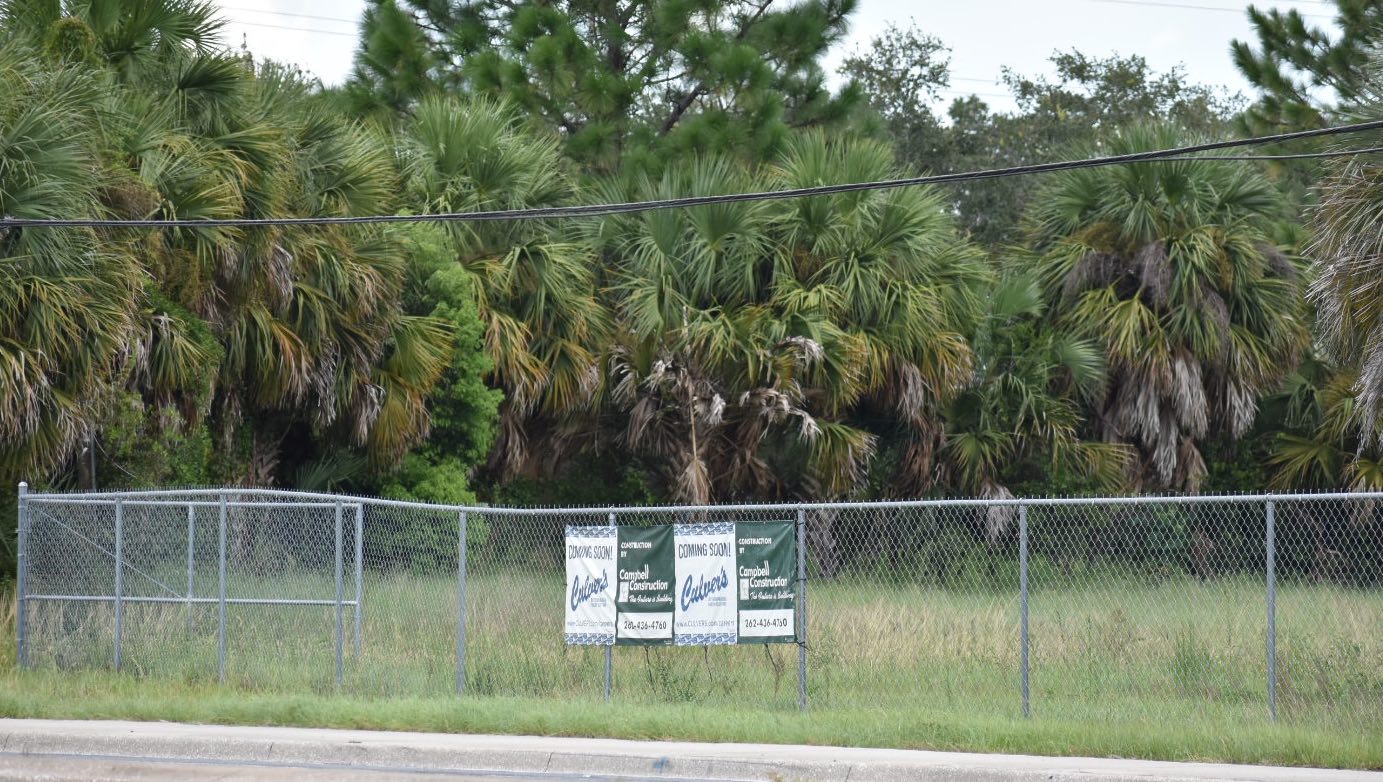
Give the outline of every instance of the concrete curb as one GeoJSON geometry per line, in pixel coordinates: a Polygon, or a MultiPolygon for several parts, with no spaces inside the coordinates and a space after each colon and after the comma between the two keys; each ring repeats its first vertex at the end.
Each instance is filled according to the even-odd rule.
{"type": "Polygon", "coordinates": [[[211,726],[160,723],[0,719],[0,755],[92,756],[253,763],[259,767],[375,770],[384,773],[428,772],[457,773],[530,773],[566,777],[592,775],[641,779],[788,782],[900,782],[907,780],[998,782],[1199,782],[1211,779],[1261,782],[1383,782],[1383,773],[1358,771],[1084,758],[1066,758],[805,746],[632,741],[603,739],[438,734],[318,729],[211,726]]]}

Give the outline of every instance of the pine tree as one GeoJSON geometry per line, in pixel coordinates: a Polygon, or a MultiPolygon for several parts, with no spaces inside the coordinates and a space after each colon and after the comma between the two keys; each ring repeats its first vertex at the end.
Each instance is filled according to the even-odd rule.
{"type": "Polygon", "coordinates": [[[1339,106],[1356,103],[1363,86],[1361,78],[1371,50],[1383,37],[1383,0],[1334,0],[1338,36],[1310,25],[1298,11],[1261,10],[1251,5],[1248,11],[1257,39],[1256,43],[1234,40],[1230,47],[1236,67],[1260,93],[1257,101],[1246,114],[1245,121],[1254,132],[1327,126],[1339,106]]]}
{"type": "Polygon", "coordinates": [[[680,152],[727,152],[762,160],[781,150],[791,128],[842,120],[859,102],[859,92],[852,86],[834,94],[827,88],[819,58],[846,33],[846,20],[856,0],[703,0],[564,0],[560,2],[481,0],[380,0],[366,17],[356,75],[347,92],[373,91],[382,102],[400,110],[432,90],[462,91],[501,98],[562,135],[567,155],[597,171],[658,170],[661,161],[680,152]]]}

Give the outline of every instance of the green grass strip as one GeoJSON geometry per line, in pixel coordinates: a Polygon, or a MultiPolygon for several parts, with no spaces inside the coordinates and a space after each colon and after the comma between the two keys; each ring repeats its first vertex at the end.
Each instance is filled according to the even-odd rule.
{"type": "Polygon", "coordinates": [[[626,739],[805,744],[1054,755],[1077,755],[1350,768],[1383,769],[1383,743],[1364,735],[1348,735],[1292,725],[1227,725],[1218,721],[1170,726],[1148,722],[1102,723],[1047,719],[1030,720],[865,710],[813,710],[804,715],[791,711],[681,705],[652,705],[503,698],[415,698],[383,700],[341,696],[261,694],[204,684],[155,681],[108,673],[9,672],[0,675],[0,716],[36,718],[159,720],[193,723],[622,738],[626,739]]]}

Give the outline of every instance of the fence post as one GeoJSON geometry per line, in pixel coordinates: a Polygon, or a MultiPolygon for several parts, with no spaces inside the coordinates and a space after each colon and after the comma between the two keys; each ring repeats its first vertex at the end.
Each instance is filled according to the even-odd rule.
{"type": "Polygon", "coordinates": [[[359,666],[359,660],[362,650],[363,594],[363,534],[364,502],[356,506],[355,531],[355,599],[354,622],[354,656],[359,666]]]}
{"type": "Polygon", "coordinates": [[[18,665],[22,668],[28,668],[27,605],[26,597],[27,593],[28,546],[28,483],[21,481],[18,486],[17,551],[17,584],[16,649],[18,665]]]}
{"type": "Polygon", "coordinates": [[[1276,672],[1275,581],[1275,502],[1269,498],[1266,502],[1265,536],[1266,560],[1265,572],[1266,576],[1266,598],[1267,620],[1266,657],[1267,667],[1268,707],[1270,720],[1276,722],[1276,672]]]}
{"type": "Polygon", "coordinates": [[[1020,628],[1021,658],[1021,695],[1022,713],[1025,719],[1030,717],[1030,657],[1029,634],[1029,538],[1028,509],[1026,505],[1019,505],[1019,521],[1020,539],[1019,543],[1020,565],[1020,609],[1021,613],[1020,628]]]}
{"type": "Polygon", "coordinates": [[[226,680],[226,606],[227,584],[227,533],[228,515],[227,496],[222,492],[219,496],[218,561],[218,628],[217,645],[218,679],[222,685],[226,680]]]}
{"type": "Polygon", "coordinates": [[[338,690],[342,686],[343,678],[344,630],[343,619],[344,578],[343,569],[343,508],[339,499],[335,505],[335,561],[334,565],[335,585],[335,683],[338,690]]]}
{"type": "Polygon", "coordinates": [[[797,583],[798,623],[798,704],[800,712],[807,709],[807,598],[806,583],[807,579],[806,562],[806,511],[799,508],[797,512],[797,566],[798,574],[797,583]]]}
{"type": "Polygon", "coordinates": [[[192,601],[195,595],[195,565],[194,552],[195,530],[195,506],[189,504],[187,510],[188,529],[187,534],[187,586],[186,619],[187,629],[190,634],[193,630],[192,601]]]}
{"type": "Polygon", "coordinates": [[[123,556],[123,500],[117,499],[115,503],[115,540],[114,563],[115,567],[114,580],[114,671],[119,672],[122,666],[123,628],[123,571],[124,567],[123,556]]]}
{"type": "MultiPolygon", "coordinates": [[[[613,662],[612,654],[613,646],[609,645],[604,647],[604,699],[607,704],[611,701],[612,690],[613,662]]],[[[608,513],[608,522],[610,527],[616,527],[616,515],[613,511],[608,513]]]]}
{"type": "Polygon", "coordinates": [[[464,695],[466,675],[466,617],[467,543],[468,513],[460,510],[458,520],[458,599],[456,673],[456,691],[458,696],[464,695]]]}

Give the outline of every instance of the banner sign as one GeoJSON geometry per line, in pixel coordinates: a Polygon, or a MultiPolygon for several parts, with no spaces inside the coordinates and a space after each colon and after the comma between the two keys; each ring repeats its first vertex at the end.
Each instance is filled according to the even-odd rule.
{"type": "Polygon", "coordinates": [[[674,524],[674,561],[678,590],[674,623],[674,636],[676,645],[704,645],[733,644],[737,642],[737,623],[735,524],[731,523],[674,524]]]}
{"type": "Polygon", "coordinates": [[[673,640],[674,600],[673,535],[670,525],[644,528],[624,526],[618,528],[618,578],[616,643],[639,645],[671,644],[673,640]]]}
{"type": "Polygon", "coordinates": [[[615,553],[617,534],[616,527],[567,526],[565,531],[566,551],[566,602],[565,628],[566,644],[612,645],[615,639],[616,619],[616,606],[613,582],[616,569],[615,553]]]}
{"type": "Polygon", "coordinates": [[[645,527],[566,526],[566,640],[567,644],[622,645],[712,645],[754,643],[794,643],[797,639],[797,542],[794,522],[718,522],[645,527]]]}
{"type": "Polygon", "coordinates": [[[794,525],[788,521],[763,523],[741,523],[736,525],[738,593],[738,636],[742,642],[795,642],[796,552],[794,525]]]}

